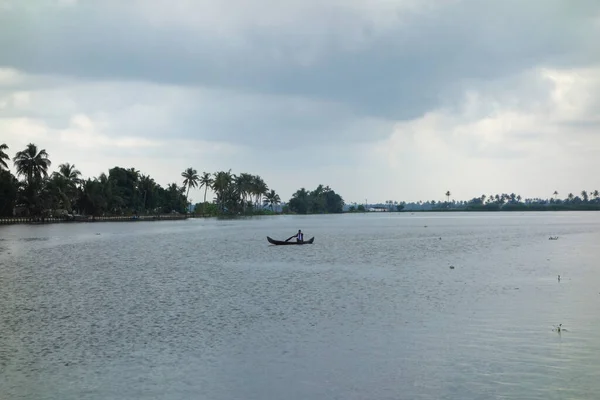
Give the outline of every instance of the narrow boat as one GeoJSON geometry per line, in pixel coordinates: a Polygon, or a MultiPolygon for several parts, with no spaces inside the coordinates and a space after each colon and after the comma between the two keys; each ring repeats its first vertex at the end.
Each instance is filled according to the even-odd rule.
{"type": "Polygon", "coordinates": [[[312,244],[314,240],[314,236],[308,240],[302,242],[290,241],[285,241],[275,240],[267,236],[267,238],[268,242],[274,245],[295,245],[312,244]]]}

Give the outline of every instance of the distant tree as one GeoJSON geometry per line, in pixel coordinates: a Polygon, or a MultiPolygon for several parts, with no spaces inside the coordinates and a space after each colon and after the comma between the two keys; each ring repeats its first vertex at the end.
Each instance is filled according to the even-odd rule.
{"type": "Polygon", "coordinates": [[[272,211],[274,211],[274,206],[280,204],[281,202],[280,197],[272,188],[266,195],[264,200],[264,204],[266,205],[270,205],[272,211]]]}
{"type": "Polygon", "coordinates": [[[35,144],[31,143],[30,142],[24,150],[17,152],[13,160],[16,168],[17,175],[24,176],[28,184],[30,185],[34,183],[40,183],[42,179],[48,176],[48,169],[52,162],[48,159],[48,154],[45,149],[39,150],[35,144]]]}
{"type": "Polygon", "coordinates": [[[584,202],[588,202],[588,195],[587,191],[583,190],[581,193],[582,198],[584,202]]]}
{"type": "Polygon", "coordinates": [[[197,170],[194,169],[190,167],[183,172],[182,172],[181,176],[184,178],[183,183],[183,187],[187,188],[186,195],[186,199],[189,195],[189,192],[190,188],[196,188],[200,179],[200,178],[197,173],[197,170]]]}
{"type": "Polygon", "coordinates": [[[297,190],[292,196],[289,202],[289,206],[290,210],[298,214],[319,213],[339,213],[343,212],[344,202],[341,196],[340,196],[328,186],[319,185],[315,190],[309,192],[304,188],[297,190]]]}
{"type": "Polygon", "coordinates": [[[206,204],[206,200],[207,190],[208,188],[212,187],[213,181],[211,174],[207,172],[203,172],[202,176],[200,179],[200,188],[204,187],[205,191],[204,192],[204,199],[203,204],[206,204]]]}

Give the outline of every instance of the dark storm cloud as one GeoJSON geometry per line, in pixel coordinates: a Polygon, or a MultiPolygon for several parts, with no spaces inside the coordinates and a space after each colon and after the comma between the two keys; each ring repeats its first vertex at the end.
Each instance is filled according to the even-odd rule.
{"type": "MultiPolygon", "coordinates": [[[[237,31],[243,38],[242,44],[234,44],[216,33],[219,20],[213,21],[214,26],[201,26],[197,29],[175,24],[152,25],[133,8],[113,2],[86,2],[70,7],[37,7],[15,3],[0,14],[0,64],[32,73],[59,74],[94,80],[139,80],[162,84],[210,87],[255,93],[305,97],[344,104],[353,114],[394,119],[412,118],[437,105],[445,94],[461,89],[460,81],[496,79],[537,66],[579,66],[598,61],[600,54],[593,38],[598,32],[599,1],[587,0],[570,1],[546,0],[487,2],[478,0],[439,2],[446,5],[423,10],[409,15],[398,13],[398,21],[379,31],[376,22],[338,8],[325,7],[311,19],[300,19],[289,27],[244,25],[237,31]],[[323,20],[330,24],[331,35],[311,36],[311,27],[322,33],[323,20]],[[351,46],[358,30],[363,45],[351,46]],[[297,61],[304,55],[309,59],[306,63],[297,61]]],[[[285,125],[290,129],[305,129],[303,118],[298,118],[285,125]]],[[[253,127],[251,119],[247,123],[255,130],[267,129],[258,123],[253,127]]],[[[188,3],[191,14],[203,10],[188,3]]],[[[309,124],[330,124],[317,118],[309,124]]],[[[282,113],[270,119],[286,118],[282,113]]],[[[143,7],[154,7],[150,1],[143,7]]]]}

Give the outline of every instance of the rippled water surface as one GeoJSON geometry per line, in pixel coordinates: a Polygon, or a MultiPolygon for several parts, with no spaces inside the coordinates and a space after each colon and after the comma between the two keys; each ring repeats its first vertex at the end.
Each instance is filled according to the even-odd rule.
{"type": "Polygon", "coordinates": [[[522,213],[382,214],[297,217],[285,216],[229,221],[204,220],[17,226],[0,226],[0,399],[347,399],[596,399],[600,389],[600,212],[573,213],[522,213]],[[270,246],[265,236],[286,239],[300,229],[316,240],[312,246],[270,246]],[[552,329],[561,322],[566,330],[559,334],[552,329]]]}

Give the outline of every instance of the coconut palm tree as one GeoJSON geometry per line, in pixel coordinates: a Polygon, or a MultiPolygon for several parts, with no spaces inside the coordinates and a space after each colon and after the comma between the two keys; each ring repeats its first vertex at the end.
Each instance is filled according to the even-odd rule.
{"type": "Polygon", "coordinates": [[[248,201],[248,196],[250,196],[250,201],[253,191],[253,181],[254,177],[248,173],[242,173],[235,179],[235,183],[237,187],[237,190],[241,197],[243,211],[245,212],[248,201]]]}
{"type": "Polygon", "coordinates": [[[204,203],[206,203],[206,197],[207,189],[212,186],[213,182],[213,180],[211,174],[207,172],[203,172],[203,174],[201,178],[200,179],[200,188],[204,187],[205,188],[204,199],[204,203]]]}
{"type": "Polygon", "coordinates": [[[214,173],[214,177],[212,185],[212,188],[216,195],[217,201],[220,206],[221,212],[224,212],[225,206],[225,195],[228,191],[234,178],[230,171],[221,171],[214,173]]]}
{"type": "Polygon", "coordinates": [[[10,161],[10,157],[3,151],[9,149],[7,145],[5,144],[0,144],[0,171],[4,170],[8,170],[8,165],[5,161],[10,161]]]}
{"type": "Polygon", "coordinates": [[[59,170],[52,174],[52,186],[55,190],[59,190],[60,198],[66,198],[67,201],[63,201],[64,207],[71,212],[71,207],[75,202],[78,195],[78,186],[82,183],[81,172],[75,168],[75,166],[68,163],[59,164],[59,170]]]}
{"type": "Polygon", "coordinates": [[[555,201],[557,197],[559,193],[557,193],[559,192],[555,190],[553,194],[555,197],[555,201]]]}
{"type": "Polygon", "coordinates": [[[188,197],[190,188],[196,188],[200,179],[198,175],[196,170],[190,167],[185,170],[181,175],[184,179],[183,184],[183,186],[187,188],[186,197],[187,198],[188,197]]]}
{"type": "Polygon", "coordinates": [[[584,202],[587,202],[588,200],[588,195],[587,191],[584,190],[580,193],[582,197],[584,202]]]}
{"type": "Polygon", "coordinates": [[[44,182],[41,195],[43,204],[45,209],[53,209],[51,210],[64,209],[71,212],[73,202],[74,202],[77,194],[73,192],[73,188],[70,183],[62,174],[56,172],[51,175],[51,177],[44,182]]]}
{"type": "Polygon", "coordinates": [[[274,205],[277,205],[281,203],[280,196],[272,189],[265,195],[264,204],[266,205],[270,205],[272,211],[274,211],[274,205]]]}
{"type": "Polygon", "coordinates": [[[42,177],[48,177],[48,169],[52,162],[48,159],[48,154],[45,149],[39,150],[35,144],[31,143],[30,142],[24,150],[17,153],[13,159],[14,164],[16,168],[17,175],[25,176],[29,185],[30,185],[34,182],[40,182],[42,177]]]}
{"type": "Polygon", "coordinates": [[[449,191],[448,190],[445,194],[447,198],[448,203],[449,203],[449,199],[451,195],[451,192],[449,191]]]}
{"type": "Polygon", "coordinates": [[[72,165],[68,163],[64,163],[59,165],[58,169],[59,174],[66,178],[71,185],[75,186],[81,183],[81,171],[77,170],[74,164],[72,165]]]}
{"type": "Polygon", "coordinates": [[[199,182],[200,184],[200,190],[203,186],[205,190],[204,195],[203,207],[202,211],[204,214],[204,209],[206,202],[207,189],[211,187],[212,187],[213,183],[214,182],[211,174],[207,172],[203,172],[199,182]]]}
{"type": "Polygon", "coordinates": [[[253,176],[251,185],[252,189],[251,188],[252,192],[256,197],[256,201],[255,203],[257,207],[261,202],[262,196],[266,194],[268,191],[268,187],[267,185],[261,177],[257,175],[256,175],[254,176],[253,176]]]}

